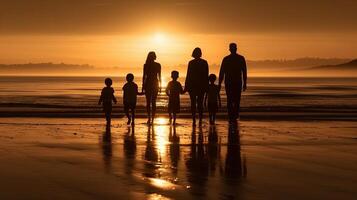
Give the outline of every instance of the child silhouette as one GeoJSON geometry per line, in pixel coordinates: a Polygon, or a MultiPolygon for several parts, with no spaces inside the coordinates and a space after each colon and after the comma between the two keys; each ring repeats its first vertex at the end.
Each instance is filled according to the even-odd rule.
{"type": "Polygon", "coordinates": [[[137,95],[141,95],[143,93],[139,93],[137,84],[134,81],[134,75],[130,73],[126,76],[127,83],[125,83],[122,89],[123,89],[123,98],[124,110],[126,117],[127,115],[128,121],[127,123],[129,126],[130,122],[133,126],[135,123],[134,124],[135,118],[135,111],[137,100],[137,95]],[[130,117],[130,113],[131,111],[131,115],[130,117]]]}
{"type": "Polygon", "coordinates": [[[177,71],[172,71],[171,74],[172,81],[169,82],[166,88],[166,93],[169,97],[168,110],[171,124],[172,120],[174,125],[176,124],[176,114],[180,112],[180,94],[183,94],[184,92],[181,84],[177,80],[179,76],[179,72],[177,71]]]}
{"type": "Polygon", "coordinates": [[[219,93],[220,89],[218,85],[215,85],[215,82],[217,78],[216,75],[212,74],[210,74],[209,77],[209,83],[208,90],[206,93],[204,103],[205,101],[205,107],[207,107],[207,99],[208,101],[208,108],[210,124],[215,124],[216,114],[218,110],[218,106],[221,107],[221,100],[220,95],[219,93]]]}
{"type": "Polygon", "coordinates": [[[102,105],[103,109],[104,114],[105,112],[105,116],[107,123],[107,125],[110,125],[111,123],[112,104],[112,102],[117,103],[117,101],[114,95],[114,89],[111,87],[112,83],[112,79],[106,77],[105,82],[106,87],[103,88],[101,92],[101,95],[99,100],[98,105],[102,105]]]}

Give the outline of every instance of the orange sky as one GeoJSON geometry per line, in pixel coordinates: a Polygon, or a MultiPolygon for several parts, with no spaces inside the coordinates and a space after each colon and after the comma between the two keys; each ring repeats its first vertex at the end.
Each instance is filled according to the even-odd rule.
{"type": "Polygon", "coordinates": [[[330,0],[317,0],[312,2],[305,0],[295,2],[279,0],[263,1],[254,0],[220,1],[164,1],[142,1],[128,2],[109,0],[80,0],[76,1],[62,0],[53,0],[49,1],[33,0],[24,1],[16,0],[3,0],[0,9],[0,63],[55,62],[75,63],[82,64],[88,63],[99,66],[141,67],[149,50],[155,50],[158,55],[158,60],[164,65],[172,66],[187,63],[193,48],[197,46],[201,47],[205,58],[211,63],[220,63],[223,56],[227,54],[227,46],[230,41],[238,42],[240,52],[250,60],[267,59],[287,59],[301,57],[333,57],[354,58],[357,54],[356,24],[357,15],[355,11],[357,7],[357,2],[349,0],[334,1],[330,0]]]}

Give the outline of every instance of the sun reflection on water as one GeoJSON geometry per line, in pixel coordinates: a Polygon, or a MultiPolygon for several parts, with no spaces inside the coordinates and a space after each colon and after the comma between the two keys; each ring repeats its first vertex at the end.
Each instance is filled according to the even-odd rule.
{"type": "Polygon", "coordinates": [[[147,197],[148,200],[170,200],[170,198],[165,197],[159,194],[153,193],[154,194],[149,194],[147,197]]]}
{"type": "Polygon", "coordinates": [[[151,184],[156,187],[167,190],[172,190],[176,189],[176,185],[168,181],[162,179],[156,178],[150,178],[149,180],[150,184],[151,184]]]}
{"type": "Polygon", "coordinates": [[[168,139],[169,131],[169,126],[165,125],[167,124],[167,119],[162,117],[156,119],[157,124],[155,127],[154,125],[155,135],[156,140],[155,144],[160,156],[160,158],[165,157],[167,153],[167,148],[169,143],[168,139]]]}
{"type": "Polygon", "coordinates": [[[158,117],[160,118],[156,118],[155,121],[157,125],[166,125],[168,123],[168,119],[167,119],[163,117],[158,117]]]}

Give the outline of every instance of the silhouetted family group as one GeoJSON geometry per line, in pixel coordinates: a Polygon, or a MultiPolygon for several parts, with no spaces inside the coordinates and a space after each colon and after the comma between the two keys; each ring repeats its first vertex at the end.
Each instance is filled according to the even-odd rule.
{"type": "MultiPolygon", "coordinates": [[[[202,123],[204,105],[208,108],[210,124],[214,124],[218,109],[221,105],[220,91],[222,82],[224,82],[227,98],[227,106],[229,121],[234,122],[239,119],[241,92],[246,90],[247,86],[247,70],[245,58],[237,53],[237,46],[234,42],[228,46],[231,54],[225,57],[222,62],[219,75],[218,85],[214,84],[217,78],[214,74],[209,74],[209,69],[207,61],[201,58],[202,54],[201,48],[194,48],[192,55],[193,59],[188,64],[188,68],[184,88],[178,80],[179,75],[179,71],[172,71],[171,76],[172,80],[168,84],[165,91],[169,99],[168,106],[168,111],[170,119],[170,123],[176,124],[176,114],[180,112],[180,94],[188,92],[190,97],[193,125],[196,125],[196,111],[198,111],[199,123],[202,123]]],[[[142,91],[140,93],[137,85],[134,81],[134,75],[130,73],[125,77],[127,81],[123,87],[123,97],[124,111],[128,119],[127,124],[134,124],[135,116],[135,111],[137,100],[137,95],[145,95],[148,120],[147,124],[153,124],[156,111],[156,100],[159,92],[161,92],[161,65],[155,61],[156,57],[155,52],[149,52],[145,63],[143,69],[142,91]]],[[[98,104],[103,106],[103,109],[108,125],[111,121],[112,103],[118,103],[114,95],[114,90],[111,86],[113,81],[109,78],[105,78],[105,83],[106,87],[103,88],[101,94],[98,104]]]]}

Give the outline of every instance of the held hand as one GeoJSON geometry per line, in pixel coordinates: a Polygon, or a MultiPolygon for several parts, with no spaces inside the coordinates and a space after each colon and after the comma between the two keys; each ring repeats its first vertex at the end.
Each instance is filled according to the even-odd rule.
{"type": "Polygon", "coordinates": [[[183,94],[187,92],[186,88],[183,89],[183,94]]]}

